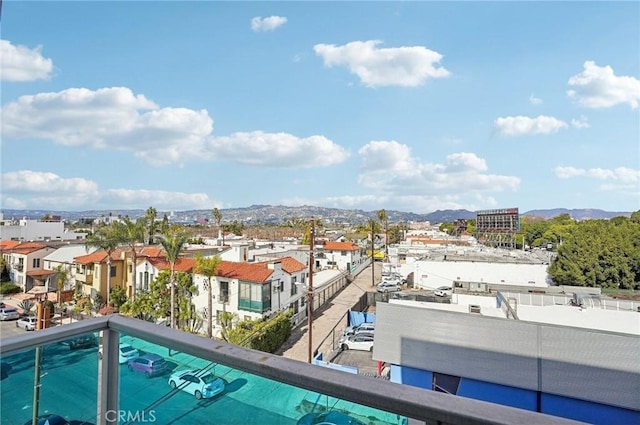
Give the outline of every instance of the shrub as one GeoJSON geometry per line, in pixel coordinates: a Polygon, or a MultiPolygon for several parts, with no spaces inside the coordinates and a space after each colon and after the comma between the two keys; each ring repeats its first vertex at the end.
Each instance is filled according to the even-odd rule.
{"type": "Polygon", "coordinates": [[[0,294],[12,294],[17,293],[22,291],[22,289],[18,286],[13,283],[9,282],[2,282],[4,283],[0,283],[0,294]]]}
{"type": "Polygon", "coordinates": [[[36,306],[34,302],[30,300],[22,300],[18,305],[19,308],[22,309],[24,315],[30,316],[34,314],[35,313],[31,310],[36,306]]]}

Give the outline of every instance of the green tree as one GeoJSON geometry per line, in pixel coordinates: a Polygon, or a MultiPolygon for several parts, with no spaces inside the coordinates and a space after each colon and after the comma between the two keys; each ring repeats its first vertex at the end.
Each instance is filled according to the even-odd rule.
{"type": "Polygon", "coordinates": [[[181,227],[174,226],[165,234],[160,237],[160,242],[165,251],[167,259],[170,265],[170,280],[169,284],[170,288],[170,319],[171,327],[175,329],[176,327],[176,314],[175,310],[176,306],[175,299],[175,288],[176,284],[175,275],[175,265],[189,237],[181,227]]]}
{"type": "Polygon", "coordinates": [[[56,282],[57,292],[57,296],[58,306],[61,306],[62,302],[61,301],[62,296],[62,292],[67,281],[69,276],[69,273],[64,265],[60,263],[55,269],[57,272],[56,282]]]}
{"type": "Polygon", "coordinates": [[[88,235],[87,236],[85,243],[87,250],[91,247],[100,249],[106,252],[107,256],[106,260],[107,264],[107,305],[109,305],[109,293],[111,289],[111,257],[113,252],[117,249],[121,242],[119,233],[111,226],[102,226],[93,233],[88,235]]]}
{"type": "Polygon", "coordinates": [[[153,207],[149,207],[145,213],[145,219],[146,229],[148,237],[148,244],[153,246],[154,241],[154,237],[156,234],[158,225],[157,220],[157,210],[153,207]]]}
{"type": "Polygon", "coordinates": [[[385,234],[385,262],[388,258],[388,216],[385,210],[381,209],[381,210],[377,211],[377,217],[383,227],[385,234]]]}
{"type": "Polygon", "coordinates": [[[170,316],[170,293],[169,284],[171,277],[170,271],[163,270],[150,284],[149,291],[143,291],[139,293],[135,300],[129,300],[121,306],[120,313],[133,317],[148,321],[156,321],[162,318],[166,318],[170,316]]]}
{"type": "Polygon", "coordinates": [[[116,286],[111,289],[110,296],[111,303],[115,308],[119,310],[122,305],[126,302],[128,297],[124,288],[120,286],[116,286]]]}
{"type": "Polygon", "coordinates": [[[137,290],[136,279],[137,254],[136,245],[141,242],[144,243],[145,231],[145,219],[138,219],[135,223],[126,217],[124,221],[113,223],[114,231],[118,240],[128,247],[131,254],[132,270],[132,289],[131,295],[134,299],[137,290]]]}
{"type": "Polygon", "coordinates": [[[213,315],[212,298],[212,284],[211,279],[215,276],[221,261],[220,257],[216,255],[216,256],[207,258],[203,257],[200,253],[195,256],[196,264],[194,269],[194,273],[200,274],[206,277],[207,301],[207,337],[212,339],[213,333],[213,324],[212,319],[213,315]]]}
{"type": "MultiPolygon", "coordinates": [[[[212,215],[216,223],[219,232],[221,229],[222,214],[217,207],[212,210],[212,215]]],[[[224,232],[221,232],[222,236],[222,245],[224,246],[225,243],[224,238],[224,232]]]]}

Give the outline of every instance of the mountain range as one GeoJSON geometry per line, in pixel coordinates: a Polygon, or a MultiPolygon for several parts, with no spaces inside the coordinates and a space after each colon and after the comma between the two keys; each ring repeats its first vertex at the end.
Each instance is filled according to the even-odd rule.
{"type": "MultiPolygon", "coordinates": [[[[248,224],[262,223],[267,224],[275,224],[284,223],[291,219],[316,217],[332,221],[336,223],[346,223],[355,224],[365,222],[371,218],[377,218],[377,212],[352,209],[329,208],[313,206],[301,206],[293,207],[287,206],[253,205],[248,207],[238,208],[220,209],[223,222],[231,222],[235,220],[248,224]]],[[[48,210],[29,210],[5,209],[1,211],[5,219],[18,218],[40,219],[46,215],[59,216],[66,221],[75,221],[100,217],[113,216],[137,218],[146,214],[144,209],[119,210],[58,211],[48,210]]],[[[433,223],[452,222],[457,219],[476,219],[476,212],[463,209],[458,210],[439,210],[426,214],[422,214],[392,210],[385,210],[390,222],[428,221],[433,223]]],[[[558,208],[530,210],[519,215],[524,216],[534,216],[546,219],[552,218],[562,214],[568,214],[573,218],[578,220],[591,219],[607,219],[618,216],[630,216],[632,212],[614,212],[597,209],[573,209],[558,208]]],[[[164,211],[158,210],[158,218],[162,218],[166,213],[174,222],[192,223],[206,219],[212,220],[211,210],[164,211]]]]}

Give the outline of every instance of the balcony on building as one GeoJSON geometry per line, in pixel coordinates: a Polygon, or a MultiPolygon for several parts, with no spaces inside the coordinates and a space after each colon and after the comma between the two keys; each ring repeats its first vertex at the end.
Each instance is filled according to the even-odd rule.
{"type": "Polygon", "coordinates": [[[346,415],[367,425],[450,424],[570,424],[575,422],[561,418],[393,383],[385,380],[351,374],[225,343],[116,314],[3,338],[0,348],[2,377],[0,406],[3,423],[24,424],[31,420],[36,405],[38,414],[57,414],[71,421],[84,421],[95,424],[131,424],[135,423],[186,424],[214,423],[223,424],[302,424],[301,417],[329,412],[346,415]],[[225,391],[211,398],[201,398],[170,385],[170,375],[181,370],[207,371],[223,380],[225,391]],[[144,373],[129,370],[126,360],[120,364],[119,345],[129,344],[141,354],[156,354],[165,359],[168,368],[159,376],[146,377],[144,373]],[[88,345],[78,345],[79,341],[88,341],[88,345]]]}

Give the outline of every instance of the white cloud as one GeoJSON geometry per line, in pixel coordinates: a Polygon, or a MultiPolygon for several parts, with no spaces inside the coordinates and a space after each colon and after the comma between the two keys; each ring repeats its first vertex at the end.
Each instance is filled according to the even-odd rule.
{"type": "Polygon", "coordinates": [[[3,106],[1,128],[4,139],[46,139],[60,145],[117,150],[131,153],[152,165],[182,164],[187,161],[196,161],[226,159],[246,164],[277,167],[306,168],[327,166],[342,162],[349,156],[348,151],[322,136],[314,135],[303,139],[287,133],[239,132],[227,137],[213,137],[213,120],[206,110],[195,110],[169,107],[161,108],[143,95],[135,95],[130,89],[122,87],[93,90],[74,88],[55,93],[42,93],[31,96],[22,96],[16,101],[3,106]]]}
{"type": "Polygon", "coordinates": [[[636,109],[640,100],[640,80],[630,76],[616,76],[611,66],[599,67],[592,61],[586,61],[582,72],[570,78],[568,84],[573,88],[567,91],[567,95],[575,100],[581,106],[592,108],[608,108],[622,103],[626,103],[630,105],[632,109],[636,109]]]}
{"type": "Polygon", "coordinates": [[[3,173],[0,177],[2,185],[2,204],[9,208],[53,208],[60,209],[64,207],[76,209],[78,205],[93,206],[99,198],[98,186],[95,182],[82,178],[65,178],[53,173],[27,170],[3,173]]]}
{"type": "Polygon", "coordinates": [[[554,172],[558,178],[565,179],[585,175],[586,173],[585,169],[580,169],[570,166],[559,166],[554,168],[554,172]]]}
{"type": "Polygon", "coordinates": [[[582,116],[578,119],[572,119],[571,124],[574,128],[580,129],[589,128],[590,126],[585,116],[582,116]]]}
{"type": "Polygon", "coordinates": [[[529,98],[529,102],[533,105],[539,105],[543,103],[542,99],[535,97],[532,93],[529,98]]]}
{"type": "Polygon", "coordinates": [[[554,168],[554,173],[558,178],[565,179],[579,177],[585,177],[607,182],[600,185],[599,189],[609,191],[628,191],[637,197],[638,192],[640,189],[640,169],[635,169],[627,167],[618,167],[614,169],[594,168],[585,169],[568,166],[559,166],[554,168]]]}
{"type": "Polygon", "coordinates": [[[41,55],[42,48],[41,46],[31,49],[25,46],[19,45],[13,45],[9,40],[0,40],[0,56],[2,59],[0,62],[0,80],[5,81],[23,82],[44,79],[48,79],[53,69],[53,63],[51,59],[45,58],[41,55]]]}
{"type": "Polygon", "coordinates": [[[536,118],[521,116],[498,118],[494,121],[494,129],[497,134],[505,136],[536,135],[534,134],[553,134],[568,127],[566,123],[553,117],[540,115],[536,118]]]}
{"type": "Polygon", "coordinates": [[[260,131],[252,132],[239,132],[226,137],[216,137],[212,139],[210,152],[218,159],[227,159],[249,165],[291,168],[301,168],[324,167],[340,163],[346,160],[349,155],[348,151],[323,136],[313,136],[305,138],[301,138],[285,133],[267,133],[260,131]]]}
{"type": "Polygon", "coordinates": [[[153,190],[108,189],[104,191],[100,190],[97,183],[88,179],[74,177],[70,178],[62,177],[54,173],[28,170],[3,173],[0,177],[2,185],[2,205],[6,208],[41,208],[78,210],[87,209],[106,208],[116,205],[120,208],[145,208],[149,205],[162,209],[172,209],[181,210],[219,207],[223,204],[212,200],[205,193],[190,193],[153,190]]]}
{"type": "Polygon", "coordinates": [[[272,16],[264,18],[260,17],[256,17],[252,18],[251,23],[251,29],[255,32],[261,32],[272,31],[279,27],[283,25],[287,22],[287,18],[278,16],[272,16]]]}
{"type": "Polygon", "coordinates": [[[410,150],[407,146],[394,141],[373,141],[363,147],[358,152],[362,159],[362,165],[358,182],[368,188],[384,193],[391,192],[400,196],[440,196],[454,192],[460,194],[476,194],[480,192],[497,192],[505,190],[518,190],[520,179],[516,177],[491,174],[486,173],[488,168],[485,160],[472,153],[462,152],[448,155],[443,163],[434,163],[422,162],[411,156],[410,150]]]}
{"type": "Polygon", "coordinates": [[[364,41],[356,41],[340,46],[332,44],[318,44],[314,46],[315,53],[323,58],[325,67],[347,66],[351,73],[357,75],[363,84],[370,87],[387,86],[403,86],[412,87],[421,85],[429,78],[441,78],[451,75],[445,68],[437,66],[443,57],[440,53],[428,49],[422,46],[415,46],[391,48],[378,48],[382,41],[375,40],[364,41]]]}

